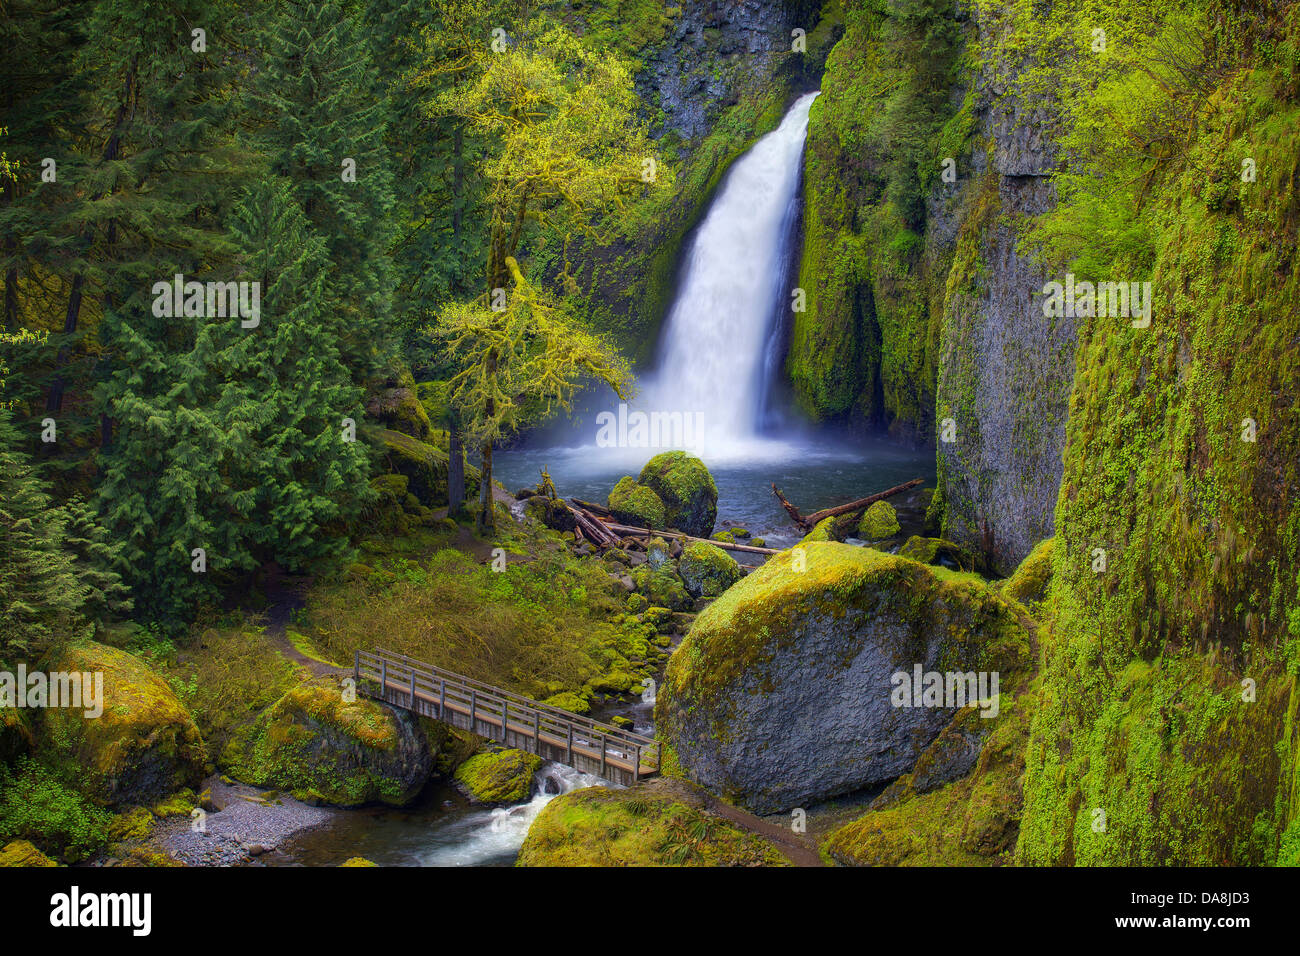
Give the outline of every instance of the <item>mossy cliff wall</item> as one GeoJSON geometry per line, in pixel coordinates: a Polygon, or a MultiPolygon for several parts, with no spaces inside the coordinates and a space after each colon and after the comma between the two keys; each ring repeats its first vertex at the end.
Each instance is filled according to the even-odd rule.
{"type": "Polygon", "coordinates": [[[799,285],[807,293],[806,312],[795,312],[786,367],[802,409],[815,419],[884,427],[902,441],[937,444],[942,496],[947,508],[945,537],[986,553],[999,570],[1009,571],[1051,530],[1073,364],[1074,330],[1072,321],[1045,322],[1041,313],[1042,268],[1018,251],[1019,221],[1051,207],[1055,153],[1043,97],[1027,108],[1017,85],[1022,60],[1000,4],[954,6],[920,1],[892,6],[872,0],[847,13],[845,35],[828,57],[821,95],[811,114],[805,178],[804,240],[799,285]]]}
{"type": "Polygon", "coordinates": [[[1142,329],[1116,318],[1083,318],[1056,520],[1052,626],[1044,631],[1044,687],[1029,743],[1018,859],[1026,864],[1265,864],[1293,858],[1300,842],[1297,830],[1297,649],[1300,645],[1300,412],[1294,394],[1300,375],[1300,283],[1296,230],[1300,223],[1300,8],[1293,4],[1244,9],[1237,4],[1209,3],[1179,21],[1130,17],[1122,4],[1105,4],[1093,14],[1161,83],[1104,79],[1074,103],[1076,130],[1086,135],[1097,116],[1109,113],[1112,137],[1089,142],[1140,145],[1104,154],[1092,169],[1081,152],[1077,168],[1101,178],[1070,183],[1069,206],[1047,235],[1079,272],[1150,279],[1154,293],[1150,326],[1142,329]],[[1201,58],[1198,68],[1176,82],[1163,66],[1170,41],[1201,58]]]}

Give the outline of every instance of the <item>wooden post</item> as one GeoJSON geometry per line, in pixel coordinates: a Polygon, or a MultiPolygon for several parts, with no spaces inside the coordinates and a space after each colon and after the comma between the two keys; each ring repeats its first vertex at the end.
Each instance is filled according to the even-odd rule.
{"type": "Polygon", "coordinates": [[[446,682],[445,678],[440,680],[439,711],[439,719],[445,721],[446,682]]]}
{"type": "Polygon", "coordinates": [[[600,766],[601,770],[600,775],[603,778],[608,779],[606,776],[607,771],[606,764],[606,739],[603,733],[599,735],[600,737],[600,746],[601,750],[600,757],[600,766]]]}
{"type": "Polygon", "coordinates": [[[569,722],[568,728],[566,759],[565,764],[573,768],[573,725],[569,722]]]}
{"type": "Polygon", "coordinates": [[[354,683],[359,686],[360,680],[360,651],[358,648],[354,653],[354,683]]]}
{"type": "Polygon", "coordinates": [[[502,742],[509,746],[508,731],[508,702],[503,699],[501,715],[502,721],[502,742]]]}
{"type": "Polygon", "coordinates": [[[470,695],[471,699],[470,704],[469,727],[470,733],[476,733],[476,691],[471,687],[470,695]]]}
{"type": "Polygon", "coordinates": [[[540,756],[540,711],[534,708],[534,732],[533,736],[534,748],[534,753],[540,756]]]}
{"type": "Polygon", "coordinates": [[[380,698],[383,699],[386,693],[387,677],[386,667],[387,663],[386,659],[381,659],[380,676],[380,698]]]}
{"type": "Polygon", "coordinates": [[[640,744],[635,744],[633,748],[633,780],[634,784],[639,783],[640,749],[640,744]]]}
{"type": "Polygon", "coordinates": [[[410,686],[411,708],[412,712],[417,712],[416,695],[416,673],[413,666],[411,670],[410,686]]]}

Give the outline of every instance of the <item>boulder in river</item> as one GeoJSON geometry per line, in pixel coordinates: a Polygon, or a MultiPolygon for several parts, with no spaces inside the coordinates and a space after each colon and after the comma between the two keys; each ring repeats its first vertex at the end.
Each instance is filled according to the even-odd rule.
{"type": "Polygon", "coordinates": [[[649,487],[639,483],[629,476],[625,476],[618,481],[608,495],[607,502],[610,511],[619,522],[636,527],[654,529],[665,527],[666,512],[664,503],[656,492],[649,487]]]}
{"type": "Polygon", "coordinates": [[[666,515],[666,525],[695,537],[707,538],[711,535],[716,520],[718,492],[712,476],[701,460],[682,451],[669,451],[655,456],[643,467],[638,483],[651,489],[664,504],[666,515]]]}
{"type": "Polygon", "coordinates": [[[517,749],[504,749],[477,754],[456,768],[455,779],[475,803],[498,804],[515,804],[527,801],[531,795],[533,778],[544,762],[539,756],[517,749]]]}
{"type": "Polygon", "coordinates": [[[786,810],[885,782],[910,771],[923,752],[966,703],[964,677],[976,677],[994,715],[999,688],[1006,691],[1023,673],[1030,655],[1030,638],[1012,606],[978,577],[920,564],[872,549],[818,541],[782,553],[737,584],[701,613],[669,663],[655,706],[658,731],[689,778],[760,813],[786,810]],[[900,688],[922,674],[935,675],[951,689],[915,703],[900,701],[900,688]]]}

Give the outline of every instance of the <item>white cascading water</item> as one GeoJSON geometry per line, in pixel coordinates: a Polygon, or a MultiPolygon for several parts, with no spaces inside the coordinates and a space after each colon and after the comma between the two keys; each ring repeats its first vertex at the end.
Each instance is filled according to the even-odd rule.
{"type": "Polygon", "coordinates": [[[793,222],[809,113],[817,92],[799,97],[780,124],[734,163],[691,244],[678,294],[669,313],[657,376],[646,384],[635,406],[648,412],[683,412],[703,427],[695,449],[707,462],[753,454],[763,381],[764,354],[771,331],[774,312],[785,296],[780,283],[794,237],[793,222]]]}
{"type": "Polygon", "coordinates": [[[523,842],[532,823],[545,805],[557,795],[590,786],[615,786],[592,775],[583,773],[563,765],[548,762],[535,776],[532,798],[525,803],[473,812],[437,828],[435,845],[424,853],[420,861],[423,866],[475,866],[502,860],[517,852],[523,842]],[[559,793],[545,793],[547,777],[559,793]]]}

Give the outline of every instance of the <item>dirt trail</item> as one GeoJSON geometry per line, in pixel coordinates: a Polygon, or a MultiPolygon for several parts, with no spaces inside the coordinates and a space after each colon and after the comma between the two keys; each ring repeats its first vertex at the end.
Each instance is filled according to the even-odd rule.
{"type": "Polygon", "coordinates": [[[711,812],[770,842],[797,867],[824,867],[825,863],[818,852],[785,827],[774,824],[746,811],[725,802],[710,794],[703,797],[705,807],[711,812]]]}

